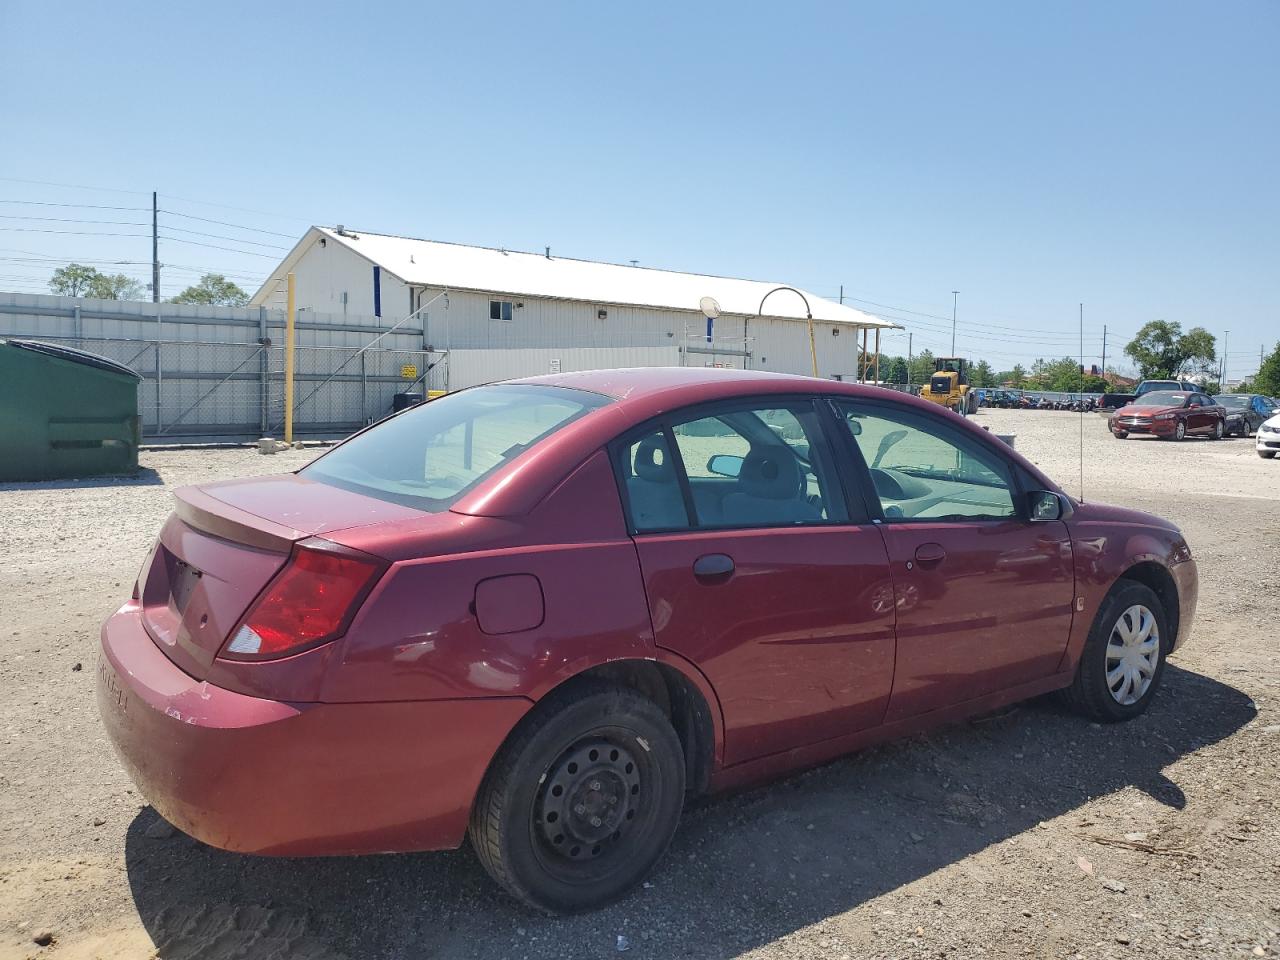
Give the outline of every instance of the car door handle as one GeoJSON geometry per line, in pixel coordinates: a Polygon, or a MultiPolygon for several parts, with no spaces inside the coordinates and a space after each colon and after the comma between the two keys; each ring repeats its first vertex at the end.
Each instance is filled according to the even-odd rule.
{"type": "Polygon", "coordinates": [[[733,574],[735,567],[733,559],[727,555],[718,553],[701,556],[693,563],[693,571],[695,578],[702,582],[707,583],[721,582],[733,574]]]}
{"type": "Polygon", "coordinates": [[[946,553],[944,549],[940,544],[931,542],[919,545],[915,552],[915,559],[921,563],[936,563],[941,561],[946,558],[946,553]]]}

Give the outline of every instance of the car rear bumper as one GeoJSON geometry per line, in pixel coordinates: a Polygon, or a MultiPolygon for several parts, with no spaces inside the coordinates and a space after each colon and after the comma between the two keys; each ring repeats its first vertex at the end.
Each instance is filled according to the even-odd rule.
{"type": "Polygon", "coordinates": [[[352,854],[454,848],[463,840],[474,796],[493,754],[532,703],[522,698],[372,703],[286,703],[251,697],[190,678],[164,655],[143,628],[137,603],[126,604],[103,625],[97,687],[100,712],[115,749],[141,792],[166,819],[187,833],[215,847],[241,852],[278,855],[352,854]]]}

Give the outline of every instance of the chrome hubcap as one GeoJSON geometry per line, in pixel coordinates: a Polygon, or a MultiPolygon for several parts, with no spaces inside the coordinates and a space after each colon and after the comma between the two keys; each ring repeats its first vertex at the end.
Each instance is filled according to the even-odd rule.
{"type": "Polygon", "coordinates": [[[1132,705],[1141,699],[1150,687],[1159,661],[1160,641],[1157,623],[1152,612],[1144,605],[1134,605],[1123,612],[1113,627],[1108,642],[1106,656],[1106,680],[1112,697],[1121,705],[1132,705]]]}

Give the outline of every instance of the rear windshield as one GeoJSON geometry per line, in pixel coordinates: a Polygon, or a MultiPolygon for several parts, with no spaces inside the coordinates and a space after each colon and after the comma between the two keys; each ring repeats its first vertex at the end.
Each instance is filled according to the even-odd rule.
{"type": "Polygon", "coordinates": [[[1183,405],[1188,398],[1188,394],[1180,392],[1164,391],[1155,391],[1143,395],[1140,399],[1141,404],[1145,406],[1170,406],[1179,407],[1183,405]]]}
{"type": "Polygon", "coordinates": [[[610,398],[583,391],[543,385],[498,384],[465,390],[434,400],[398,415],[349,440],[300,472],[305,478],[431,512],[444,511],[488,475],[570,422],[610,402],[610,398]]]}

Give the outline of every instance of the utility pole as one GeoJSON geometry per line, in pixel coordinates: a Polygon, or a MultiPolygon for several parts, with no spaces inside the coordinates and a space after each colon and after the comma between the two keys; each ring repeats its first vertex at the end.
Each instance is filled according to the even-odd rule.
{"type": "Polygon", "coordinates": [[[1107,327],[1104,323],[1104,330],[1102,344],[1102,359],[1101,374],[1105,381],[1106,371],[1106,366],[1105,362],[1106,358],[1107,332],[1107,327]]]}
{"type": "Polygon", "coordinates": [[[843,288],[843,284],[840,285],[839,302],[842,306],[844,297],[843,288]]]}
{"type": "Polygon", "coordinates": [[[951,348],[951,355],[955,357],[956,346],[955,342],[956,338],[956,316],[958,300],[958,291],[953,290],[953,326],[951,348]]]}
{"type": "Polygon", "coordinates": [[[1225,387],[1227,368],[1227,352],[1229,340],[1229,329],[1224,332],[1224,340],[1221,364],[1220,363],[1219,391],[1223,390],[1225,387]]]}
{"type": "Polygon", "coordinates": [[[913,353],[912,349],[913,345],[913,333],[909,332],[908,335],[909,339],[908,360],[908,376],[907,385],[910,389],[912,381],[911,369],[912,371],[913,353]]]}
{"type": "Polygon", "coordinates": [[[160,266],[158,258],[158,202],[157,193],[153,190],[152,229],[152,251],[153,255],[152,266],[152,284],[153,302],[158,303],[160,299],[159,285],[160,281],[160,266]]]}

